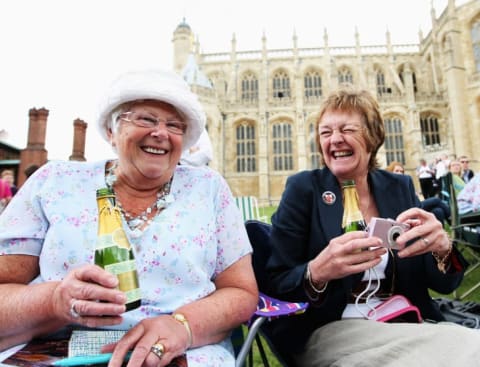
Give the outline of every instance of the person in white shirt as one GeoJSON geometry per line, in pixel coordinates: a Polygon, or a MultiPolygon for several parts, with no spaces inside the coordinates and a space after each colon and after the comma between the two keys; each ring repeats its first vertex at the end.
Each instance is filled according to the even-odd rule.
{"type": "Polygon", "coordinates": [[[435,195],[435,192],[433,184],[434,178],[434,172],[427,164],[425,159],[420,159],[420,166],[416,170],[417,177],[419,178],[422,194],[425,200],[426,199],[435,195]]]}
{"type": "Polygon", "coordinates": [[[204,129],[196,143],[192,147],[187,150],[183,152],[180,160],[180,164],[194,166],[198,167],[205,166],[212,160],[213,156],[213,151],[211,141],[209,137],[208,133],[206,129],[204,129]]]}
{"type": "Polygon", "coordinates": [[[436,168],[436,173],[435,177],[438,181],[441,177],[445,176],[449,171],[450,161],[447,154],[442,154],[442,155],[436,165],[435,170],[436,168]]]}

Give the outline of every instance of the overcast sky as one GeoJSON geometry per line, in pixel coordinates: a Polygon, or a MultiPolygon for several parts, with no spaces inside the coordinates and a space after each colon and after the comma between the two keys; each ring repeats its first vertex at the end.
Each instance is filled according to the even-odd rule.
{"type": "MultiPolygon", "coordinates": [[[[98,96],[116,75],[127,70],[148,67],[172,68],[172,36],[174,30],[184,17],[199,40],[202,52],[229,52],[233,33],[237,36],[237,51],[260,49],[262,33],[266,35],[268,48],[292,48],[292,34],[296,31],[299,47],[323,47],[323,31],[327,29],[330,46],[354,46],[354,33],[357,26],[362,45],[384,44],[386,30],[390,30],[392,43],[417,43],[420,28],[426,36],[431,28],[431,0],[262,0],[85,0],[81,1],[61,0],[15,0],[0,2],[0,127],[8,131],[7,142],[21,149],[27,147],[28,109],[45,107],[50,111],[48,119],[46,148],[49,152],[49,159],[68,159],[72,151],[73,121],[78,117],[90,124],[87,130],[86,159],[91,160],[112,155],[110,147],[97,136],[95,117],[98,96]]],[[[438,18],[446,5],[448,0],[432,0],[438,18]]],[[[468,0],[456,0],[457,6],[468,0]]]]}

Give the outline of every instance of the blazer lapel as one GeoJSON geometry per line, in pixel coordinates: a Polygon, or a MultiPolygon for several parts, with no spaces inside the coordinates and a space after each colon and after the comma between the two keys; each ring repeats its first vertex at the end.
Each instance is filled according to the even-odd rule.
{"type": "Polygon", "coordinates": [[[394,219],[396,218],[391,218],[392,214],[391,208],[397,208],[397,202],[400,198],[397,197],[396,193],[392,191],[393,188],[385,181],[385,177],[381,177],[375,173],[377,172],[373,170],[373,172],[369,174],[370,184],[374,198],[380,217],[385,218],[389,218],[394,219]]]}
{"type": "Polygon", "coordinates": [[[336,179],[326,167],[316,175],[317,181],[315,185],[317,188],[317,216],[319,219],[320,225],[327,240],[338,236],[342,234],[341,225],[338,227],[338,223],[342,221],[343,210],[342,195],[339,185],[336,179]],[[331,203],[328,198],[332,193],[336,199],[331,203]]]}

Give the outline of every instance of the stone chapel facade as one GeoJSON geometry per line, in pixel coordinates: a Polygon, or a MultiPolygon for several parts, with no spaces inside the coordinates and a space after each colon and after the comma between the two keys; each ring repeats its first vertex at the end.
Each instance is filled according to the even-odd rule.
{"type": "Polygon", "coordinates": [[[368,89],[378,98],[385,120],[386,140],[378,155],[384,167],[393,160],[403,162],[412,177],[421,157],[430,162],[445,152],[452,156],[468,155],[472,160],[471,166],[475,171],[479,171],[480,115],[480,1],[474,0],[457,7],[454,0],[449,0],[446,8],[438,18],[433,9],[431,15],[433,27],[427,36],[419,35],[419,44],[392,44],[387,31],[385,45],[361,45],[359,33],[355,33],[355,45],[347,47],[330,46],[325,31],[323,45],[317,48],[297,48],[297,36],[293,35],[293,47],[288,49],[267,49],[267,38],[263,36],[261,50],[237,51],[234,35],[229,52],[210,54],[200,53],[191,28],[184,20],[173,32],[174,70],[184,75],[200,98],[207,115],[207,127],[214,146],[214,160],[210,165],[226,178],[234,195],[255,195],[261,204],[277,204],[280,198],[287,177],[301,170],[319,167],[319,157],[314,137],[314,127],[321,99],[330,91],[343,83],[352,83],[368,89]]]}

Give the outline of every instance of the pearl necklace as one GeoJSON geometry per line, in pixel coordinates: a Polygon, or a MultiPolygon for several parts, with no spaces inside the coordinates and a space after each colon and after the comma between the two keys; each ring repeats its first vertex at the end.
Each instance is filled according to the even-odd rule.
{"type": "MultiPolygon", "coordinates": [[[[117,196],[116,200],[116,206],[118,207],[130,229],[136,233],[141,233],[153,220],[156,216],[174,200],[173,194],[170,193],[172,178],[159,189],[156,195],[156,199],[152,204],[139,214],[135,216],[126,211],[123,207],[117,196]],[[150,215],[156,208],[157,212],[153,217],[149,218],[150,215]]],[[[111,167],[107,170],[105,179],[107,186],[114,190],[114,186],[118,179],[114,172],[118,165],[118,161],[114,161],[111,167]]]]}

